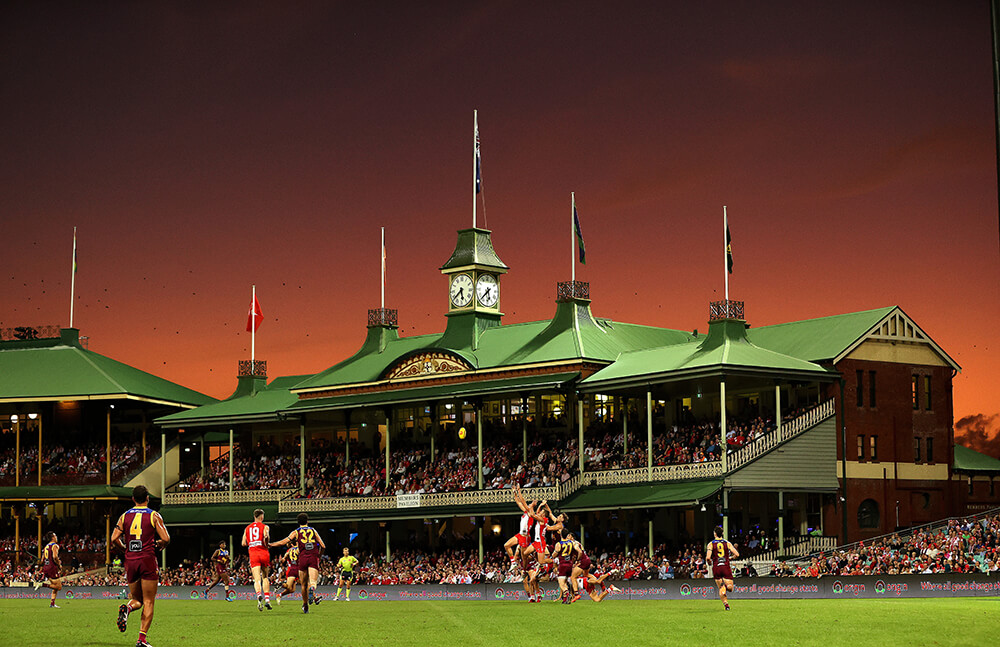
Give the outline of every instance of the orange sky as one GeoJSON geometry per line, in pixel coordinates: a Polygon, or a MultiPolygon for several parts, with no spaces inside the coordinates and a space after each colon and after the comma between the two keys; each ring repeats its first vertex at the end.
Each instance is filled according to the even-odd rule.
{"type": "Polygon", "coordinates": [[[996,161],[988,4],[899,2],[877,3],[674,3],[456,3],[427,8],[401,3],[211,3],[63,5],[28,3],[0,8],[0,202],[3,206],[0,290],[0,326],[68,324],[71,235],[79,227],[76,323],[93,350],[221,398],[235,386],[236,362],[250,355],[245,323],[252,283],[266,316],[257,338],[257,357],[268,360],[270,376],[318,372],[355,351],[364,336],[367,310],[379,300],[379,226],[386,226],[388,261],[387,307],[398,308],[402,335],[443,330],[447,283],[437,270],[453,249],[456,230],[471,225],[472,110],[479,109],[487,224],[501,258],[512,268],[502,283],[505,323],[548,318],[554,311],[555,283],[570,277],[569,193],[575,191],[589,255],[577,278],[590,281],[595,315],[681,329],[706,328],[708,302],[723,296],[722,205],[728,205],[735,259],[730,296],[744,301],[752,326],[898,304],[964,368],[955,381],[955,416],[999,413],[1000,355],[995,337],[1000,311],[996,161]]]}

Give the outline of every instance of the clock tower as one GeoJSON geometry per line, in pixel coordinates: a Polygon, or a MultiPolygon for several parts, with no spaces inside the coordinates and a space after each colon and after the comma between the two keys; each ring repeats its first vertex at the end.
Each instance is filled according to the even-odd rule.
{"type": "Polygon", "coordinates": [[[448,261],[440,268],[442,273],[448,277],[448,323],[441,341],[442,347],[477,349],[479,336],[486,329],[499,325],[503,314],[500,310],[500,277],[510,269],[498,257],[493,247],[490,230],[479,228],[459,230],[455,250],[448,261]]]}

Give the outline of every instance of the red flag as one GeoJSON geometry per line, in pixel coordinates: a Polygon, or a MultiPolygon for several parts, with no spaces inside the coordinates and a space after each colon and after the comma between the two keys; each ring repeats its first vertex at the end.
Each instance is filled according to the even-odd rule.
{"type": "Polygon", "coordinates": [[[263,320],[263,315],[259,303],[254,295],[248,314],[248,319],[246,328],[247,332],[256,332],[263,320]]]}

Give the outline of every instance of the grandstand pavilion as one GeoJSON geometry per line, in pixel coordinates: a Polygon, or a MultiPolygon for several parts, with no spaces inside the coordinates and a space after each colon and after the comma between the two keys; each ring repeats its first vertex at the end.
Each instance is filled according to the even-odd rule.
{"type": "Polygon", "coordinates": [[[550,469],[558,450],[572,456],[527,494],[571,514],[573,523],[586,527],[585,541],[618,541],[632,547],[703,540],[717,522],[732,532],[756,526],[775,530],[782,554],[801,553],[964,512],[965,494],[952,483],[954,452],[950,383],[958,365],[897,306],[753,329],[747,322],[742,301],[711,302],[707,334],[612,321],[593,315],[588,283],[573,281],[557,285],[555,311],[551,320],[503,324],[500,283],[508,268],[499,258],[487,229],[459,230],[455,250],[441,268],[449,303],[443,333],[400,337],[395,309],[369,310],[367,336],[357,353],[314,375],[267,378],[265,362],[241,362],[237,390],[225,400],[160,417],[154,422],[184,439],[166,453],[164,514],[169,524],[196,530],[202,544],[239,532],[256,506],[287,527],[301,510],[334,533],[334,544],[355,532],[368,550],[395,543],[433,547],[451,535],[478,537],[480,552],[516,532],[517,509],[499,471],[534,464],[543,452],[550,469]],[[342,478],[321,489],[304,470],[296,470],[297,482],[234,487],[234,457],[251,455],[264,442],[270,447],[293,447],[302,465],[321,454],[330,473],[349,474],[361,462],[384,482],[345,492],[342,478]],[[469,467],[470,479],[443,490],[407,481],[407,451],[457,474],[469,467]],[[663,461],[664,436],[690,434],[696,428],[703,441],[663,461]],[[747,437],[720,436],[750,422],[757,428],[747,437]]]}
{"type": "MultiPolygon", "coordinates": [[[[4,534],[14,538],[15,560],[39,558],[42,532],[55,528],[99,533],[107,545],[111,517],[116,517],[130,500],[132,477],[161,472],[160,449],[168,438],[153,427],[152,420],[163,415],[212,403],[215,399],[91,351],[81,341],[78,329],[49,326],[0,329],[0,464],[0,505],[4,534]],[[21,555],[21,537],[36,535],[37,553],[21,555]]],[[[108,557],[106,546],[99,560],[106,564],[108,557]]]]}

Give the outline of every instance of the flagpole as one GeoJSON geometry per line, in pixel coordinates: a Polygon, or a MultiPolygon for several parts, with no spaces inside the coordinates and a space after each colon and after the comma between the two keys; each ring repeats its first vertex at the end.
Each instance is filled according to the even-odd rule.
{"type": "Polygon", "coordinates": [[[381,308],[384,309],[385,273],[385,246],[384,225],[381,229],[381,308]]]}
{"type": "Polygon", "coordinates": [[[570,227],[571,234],[570,239],[571,237],[571,280],[575,283],[575,252],[576,254],[575,245],[575,192],[571,192],[571,229],[570,227]]]}
{"type": "Polygon", "coordinates": [[[477,115],[478,111],[474,109],[474,143],[473,166],[473,208],[472,212],[473,216],[472,223],[473,228],[476,228],[477,221],[476,216],[477,176],[477,156],[478,152],[477,148],[478,130],[478,119],[477,115]]]}
{"type": "Polygon", "coordinates": [[[256,315],[256,308],[255,285],[253,285],[252,288],[251,317],[251,374],[255,376],[255,371],[254,367],[255,363],[255,345],[256,315]]]}
{"type": "Polygon", "coordinates": [[[75,288],[76,260],[76,227],[74,227],[73,238],[73,250],[71,272],[71,302],[70,309],[69,328],[73,328],[74,314],[75,288]]]}
{"type": "Polygon", "coordinates": [[[725,287],[725,298],[728,303],[729,297],[729,285],[728,276],[729,272],[728,268],[729,256],[729,243],[727,239],[728,228],[728,224],[726,207],[724,204],[724,265],[725,287]]]}

